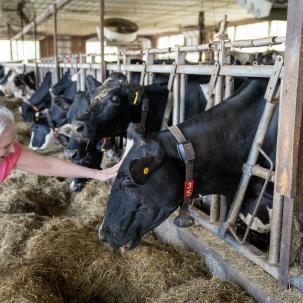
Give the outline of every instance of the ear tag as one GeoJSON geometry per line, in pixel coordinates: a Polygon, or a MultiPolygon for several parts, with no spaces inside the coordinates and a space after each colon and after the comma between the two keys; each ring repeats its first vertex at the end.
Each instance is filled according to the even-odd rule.
{"type": "Polygon", "coordinates": [[[137,104],[138,100],[139,93],[140,92],[136,91],[135,94],[134,102],[133,103],[134,105],[137,104]]]}
{"type": "Polygon", "coordinates": [[[145,167],[143,171],[143,174],[146,175],[149,173],[149,168],[147,167],[145,167]]]}

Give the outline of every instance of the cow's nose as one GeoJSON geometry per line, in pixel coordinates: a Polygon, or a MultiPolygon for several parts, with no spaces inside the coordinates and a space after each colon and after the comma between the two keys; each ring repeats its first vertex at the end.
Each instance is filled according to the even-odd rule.
{"type": "Polygon", "coordinates": [[[64,151],[64,157],[68,159],[73,159],[75,156],[77,152],[77,151],[78,150],[74,149],[65,148],[64,151]]]}
{"type": "Polygon", "coordinates": [[[102,224],[99,229],[99,240],[103,242],[106,242],[106,236],[103,230],[102,229],[102,224]]]}
{"type": "Polygon", "coordinates": [[[84,122],[80,121],[74,121],[72,124],[72,131],[75,133],[81,133],[84,129],[84,122]]]}

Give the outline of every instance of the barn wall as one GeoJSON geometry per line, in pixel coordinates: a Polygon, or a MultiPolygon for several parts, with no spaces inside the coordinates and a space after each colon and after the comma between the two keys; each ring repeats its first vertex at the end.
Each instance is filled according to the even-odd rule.
{"type": "MultiPolygon", "coordinates": [[[[60,37],[59,37],[57,42],[58,48],[58,55],[67,55],[71,53],[77,54],[78,53],[85,53],[85,48],[86,38],[78,36],[62,36],[60,37]]],[[[49,36],[45,38],[45,39],[40,41],[41,56],[42,58],[47,57],[51,57],[54,55],[53,36],[49,36]]]]}
{"type": "Polygon", "coordinates": [[[86,42],[86,38],[84,38],[80,36],[72,36],[71,39],[71,50],[73,54],[81,53],[85,53],[86,50],[85,46],[86,42]]]}

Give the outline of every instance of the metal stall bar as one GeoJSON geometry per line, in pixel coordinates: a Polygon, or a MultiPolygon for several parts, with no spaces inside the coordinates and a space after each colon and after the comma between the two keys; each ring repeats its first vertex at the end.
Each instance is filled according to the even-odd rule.
{"type": "Polygon", "coordinates": [[[180,110],[179,123],[182,123],[185,119],[185,115],[186,99],[186,95],[188,76],[185,74],[181,74],[180,77],[180,110]]]}
{"type": "MultiPolygon", "coordinates": [[[[225,42],[225,47],[228,48],[233,47],[237,48],[246,47],[255,47],[262,46],[275,45],[280,44],[285,42],[285,37],[273,36],[275,37],[270,37],[255,39],[241,40],[230,42],[225,42]]],[[[180,52],[196,52],[207,51],[216,49],[218,42],[216,41],[211,43],[196,45],[198,46],[183,46],[179,47],[180,52]]],[[[172,52],[176,52],[177,47],[171,47],[173,48],[153,49],[154,48],[149,49],[149,53],[154,54],[160,54],[172,52]]],[[[129,55],[142,55],[144,52],[144,50],[125,50],[122,54],[129,55]]]]}
{"type": "Polygon", "coordinates": [[[35,69],[34,67],[35,73],[35,88],[37,89],[39,85],[40,81],[39,80],[39,74],[37,62],[37,32],[37,28],[35,20],[34,23],[33,37],[34,41],[34,51],[35,69]]]}
{"type": "MultiPolygon", "coordinates": [[[[220,67],[219,75],[225,76],[240,77],[270,77],[273,71],[273,66],[266,65],[262,66],[263,65],[249,66],[224,65],[220,67]]],[[[213,65],[178,65],[176,72],[180,74],[205,75],[212,75],[214,67],[213,65]]],[[[172,68],[172,65],[150,65],[146,67],[146,72],[153,73],[167,73],[169,74],[172,68]]],[[[142,72],[144,68],[142,65],[130,64],[125,64],[122,69],[125,73],[130,71],[135,72],[142,72]]],[[[110,70],[118,71],[118,64],[110,64],[106,67],[110,70]]],[[[283,67],[279,77],[283,79],[283,67]]],[[[96,65],[92,68],[98,68],[96,65]]]]}
{"type": "MultiPolygon", "coordinates": [[[[272,102],[272,98],[276,87],[280,71],[281,71],[283,63],[283,59],[281,56],[277,56],[274,67],[274,72],[268,83],[267,89],[265,95],[266,103],[265,108],[260,121],[257,131],[255,135],[249,155],[244,167],[246,166],[250,167],[256,164],[260,152],[259,147],[261,147],[263,143],[272,117],[276,107],[276,104],[272,102]]],[[[228,219],[225,224],[223,231],[224,234],[227,229],[229,229],[237,241],[239,240],[234,229],[235,223],[237,218],[245,195],[249,182],[251,178],[251,174],[246,172],[246,170],[244,170],[236,193],[229,214],[228,219]]]]}
{"type": "Polygon", "coordinates": [[[84,54],[79,54],[80,58],[79,60],[80,60],[79,64],[80,68],[80,91],[85,91],[85,85],[86,73],[86,69],[84,68],[82,68],[83,63],[87,63],[85,62],[86,60],[86,56],[82,55],[84,54]]]}
{"type": "Polygon", "coordinates": [[[104,19],[105,9],[104,0],[100,0],[100,44],[101,52],[100,50],[101,56],[100,66],[101,68],[101,74],[100,81],[102,84],[105,80],[106,79],[104,54],[104,19]]]}
{"type": "MultiPolygon", "coordinates": [[[[150,65],[154,63],[154,55],[149,52],[149,49],[147,49],[146,52],[146,64],[149,65],[150,65]]],[[[149,85],[154,83],[154,74],[152,73],[148,73],[146,79],[146,84],[149,85]]]]}
{"type": "MultiPolygon", "coordinates": [[[[285,53],[285,75],[282,90],[282,98],[279,111],[279,120],[277,146],[276,182],[274,192],[284,197],[283,222],[282,227],[280,261],[280,273],[279,280],[281,285],[286,289],[289,282],[289,266],[292,252],[291,247],[292,224],[295,217],[302,230],[302,212],[303,172],[302,168],[303,126],[302,112],[303,100],[303,90],[302,86],[303,76],[303,49],[302,45],[303,33],[303,2],[299,0],[288,1],[287,26],[287,37],[285,53]],[[298,216],[292,214],[297,212],[298,216]]],[[[299,237],[292,241],[302,241],[299,237]]]]}
{"type": "Polygon", "coordinates": [[[54,56],[54,62],[55,66],[54,71],[54,79],[55,83],[59,81],[59,68],[58,53],[57,34],[57,7],[55,2],[53,5],[53,38],[54,56]]]}
{"type": "MultiPolygon", "coordinates": [[[[226,53],[227,53],[225,46],[225,41],[226,37],[225,33],[227,21],[227,17],[226,14],[221,22],[219,32],[219,41],[217,51],[218,49],[218,73],[221,65],[222,66],[225,62],[226,53]]],[[[219,195],[212,195],[211,200],[210,214],[210,218],[209,219],[210,223],[214,223],[218,221],[220,212],[220,204],[221,204],[220,200],[221,200],[219,195]]],[[[223,76],[218,76],[214,84],[215,84],[215,88],[214,105],[216,105],[222,102],[223,98],[223,76]]],[[[212,100],[211,96],[212,92],[211,91],[209,96],[212,100]]]]}
{"type": "MultiPolygon", "coordinates": [[[[280,248],[282,219],[283,205],[283,197],[274,190],[273,196],[271,222],[270,242],[269,251],[269,255],[268,260],[270,264],[278,264],[279,260],[280,248]]],[[[282,100],[282,88],[280,91],[280,100],[282,100]]],[[[284,84],[282,79],[281,83],[281,87],[283,88],[284,84]]],[[[275,185],[276,183],[278,181],[275,181],[275,185]]],[[[277,142],[277,146],[279,146],[278,144],[277,142]]],[[[278,147],[277,150],[278,152],[278,147]]]]}
{"type": "MultiPolygon", "coordinates": [[[[180,75],[178,74],[176,74],[174,78],[173,85],[173,114],[172,125],[177,125],[179,122],[180,101],[180,75]]],[[[175,62],[177,66],[182,61],[181,54],[178,47],[177,48],[175,55],[175,62]]]]}

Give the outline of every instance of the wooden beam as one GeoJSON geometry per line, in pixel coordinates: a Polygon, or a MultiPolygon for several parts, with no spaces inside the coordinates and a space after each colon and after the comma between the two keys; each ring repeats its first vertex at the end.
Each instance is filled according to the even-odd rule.
{"type": "MultiPolygon", "coordinates": [[[[47,19],[53,15],[54,11],[54,5],[52,4],[40,15],[36,17],[34,21],[33,21],[23,28],[24,29],[10,39],[12,40],[16,40],[18,39],[30,31],[34,29],[34,22],[36,23],[36,27],[37,26],[47,19]]],[[[53,3],[56,4],[57,10],[58,10],[71,1],[72,0],[57,0],[53,3]]]]}
{"type": "Polygon", "coordinates": [[[303,139],[302,132],[302,119],[303,89],[302,85],[303,77],[303,50],[302,46],[303,30],[303,0],[294,0],[289,2],[288,17],[286,40],[284,78],[282,90],[282,100],[280,106],[280,110],[277,147],[276,190],[279,194],[290,197],[295,197],[300,188],[297,188],[298,174],[302,172],[301,164],[303,160],[303,154],[298,152],[303,139]]]}
{"type": "MultiPolygon", "coordinates": [[[[302,167],[303,155],[302,151],[303,143],[303,127],[302,123],[303,103],[303,89],[302,85],[303,77],[303,47],[302,43],[303,35],[303,0],[293,0],[288,2],[288,15],[286,40],[284,77],[282,89],[282,96],[279,111],[279,120],[277,144],[276,166],[275,193],[284,196],[283,222],[282,229],[280,259],[280,275],[279,279],[282,287],[287,288],[289,281],[288,282],[289,266],[292,252],[291,251],[292,226],[294,218],[294,210],[298,209],[298,204],[302,203],[301,195],[303,191],[303,165],[302,167]]],[[[302,241],[298,238],[294,237],[292,241],[302,241]]]]}

